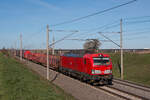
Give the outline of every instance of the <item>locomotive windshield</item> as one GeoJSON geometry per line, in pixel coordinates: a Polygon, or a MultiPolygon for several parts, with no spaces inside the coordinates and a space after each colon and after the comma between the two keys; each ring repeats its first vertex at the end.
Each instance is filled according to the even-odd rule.
{"type": "Polygon", "coordinates": [[[93,58],[94,65],[108,65],[110,61],[110,59],[106,57],[100,57],[98,58],[93,58]]]}

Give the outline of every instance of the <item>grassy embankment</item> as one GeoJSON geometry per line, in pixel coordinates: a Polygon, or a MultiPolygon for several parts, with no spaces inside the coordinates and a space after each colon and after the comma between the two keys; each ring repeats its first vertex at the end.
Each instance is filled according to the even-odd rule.
{"type": "MultiPolygon", "coordinates": [[[[133,81],[139,83],[150,86],[150,54],[141,54],[129,53],[125,53],[124,56],[124,79],[127,80],[133,81]]],[[[119,53],[115,54],[116,53],[112,54],[111,55],[111,56],[113,64],[113,73],[115,77],[120,77],[119,65],[120,63],[120,55],[119,53]]]]}
{"type": "Polygon", "coordinates": [[[73,97],[67,94],[62,90],[58,87],[43,79],[37,75],[38,74],[33,73],[26,68],[25,69],[25,65],[22,64],[16,61],[17,60],[4,56],[1,52],[0,55],[0,100],[75,100],[73,97]]]}

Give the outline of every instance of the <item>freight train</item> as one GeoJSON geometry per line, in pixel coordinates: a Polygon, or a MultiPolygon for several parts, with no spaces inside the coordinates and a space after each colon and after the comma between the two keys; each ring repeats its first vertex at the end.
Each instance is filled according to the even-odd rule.
{"type": "MultiPolygon", "coordinates": [[[[112,63],[109,55],[108,54],[98,53],[96,54],[66,54],[59,56],[49,55],[49,60],[50,68],[58,71],[62,73],[67,75],[72,76],[86,82],[93,84],[97,83],[102,84],[112,84],[113,77],[112,72],[112,63]]],[[[25,51],[23,55],[24,58],[26,59],[46,66],[47,60],[46,54],[37,53],[33,53],[29,51],[25,51]]]]}

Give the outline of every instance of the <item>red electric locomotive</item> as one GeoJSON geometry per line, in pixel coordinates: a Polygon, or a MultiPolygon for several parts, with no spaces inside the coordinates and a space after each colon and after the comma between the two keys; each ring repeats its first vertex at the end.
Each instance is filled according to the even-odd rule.
{"type": "MultiPolygon", "coordinates": [[[[85,81],[92,83],[113,84],[112,83],[113,76],[112,73],[112,63],[109,55],[100,53],[96,54],[82,54],[84,55],[78,54],[64,54],[63,56],[59,56],[49,55],[49,63],[51,68],[59,71],[63,73],[68,75],[73,76],[82,80],[85,81]]],[[[34,53],[29,52],[31,51],[28,51],[24,52],[24,58],[29,59],[27,60],[32,60],[34,62],[42,64],[42,65],[46,65],[46,54],[34,53]]]]}
{"type": "Polygon", "coordinates": [[[86,81],[93,83],[98,83],[96,82],[106,84],[112,84],[113,75],[112,74],[112,63],[109,55],[100,53],[96,54],[86,54],[82,55],[74,54],[67,54],[62,56],[60,61],[61,63],[61,67],[60,65],[59,70],[63,71],[64,72],[68,72],[68,74],[70,74],[76,77],[78,77],[83,80],[86,81]]]}

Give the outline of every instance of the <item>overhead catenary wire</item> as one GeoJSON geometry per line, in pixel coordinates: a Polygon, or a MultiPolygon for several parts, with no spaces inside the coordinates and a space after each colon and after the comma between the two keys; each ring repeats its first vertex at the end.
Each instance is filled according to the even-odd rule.
{"type": "Polygon", "coordinates": [[[139,21],[125,21],[124,24],[135,24],[146,23],[150,22],[150,20],[141,20],[139,21]]]}
{"type": "Polygon", "coordinates": [[[143,37],[139,36],[135,36],[137,37],[133,37],[125,38],[125,41],[130,40],[134,40],[139,39],[137,40],[143,39],[147,39],[145,38],[150,39],[146,36],[141,36],[143,37]]]}
{"type": "Polygon", "coordinates": [[[89,17],[97,15],[105,12],[110,11],[117,8],[130,4],[138,0],[131,0],[133,1],[129,1],[125,3],[112,7],[104,10],[93,13],[86,16],[81,17],[67,21],[66,21],[59,23],[51,25],[49,26],[57,26],[61,25],[75,22],[80,20],[85,19],[89,17]]]}
{"type": "Polygon", "coordinates": [[[75,34],[77,32],[73,32],[73,33],[67,35],[53,43],[48,46],[52,46],[57,43],[62,41],[71,36],[75,34]]]}
{"type": "MultiPolygon", "coordinates": [[[[124,26],[126,24],[130,25],[130,24],[139,24],[139,23],[146,23],[146,22],[150,22],[150,20],[142,20],[142,21],[128,21],[123,23],[124,26]]],[[[142,31],[142,32],[139,32],[139,31],[138,32],[134,32],[133,34],[130,34],[130,35],[137,34],[137,33],[146,33],[150,31],[142,31]]],[[[132,32],[127,32],[127,31],[124,31],[126,35],[126,33],[132,33],[132,32]]],[[[111,32],[102,32],[102,33],[111,33],[111,32]]],[[[115,32],[115,33],[118,33],[118,32],[115,32]]],[[[97,34],[97,33],[94,33],[94,34],[97,34]]],[[[147,28],[147,29],[149,29],[147,28]]],[[[93,35],[91,34],[91,35],[93,35]]],[[[102,30],[103,31],[103,30],[102,30]]],[[[113,33],[113,32],[112,32],[113,33]]],[[[139,34],[138,35],[139,35],[139,34]]]]}
{"type": "MultiPolygon", "coordinates": [[[[136,37],[124,38],[124,41],[133,40],[141,39],[145,39],[145,38],[149,39],[149,38],[145,36],[141,37],[142,36],[138,37],[140,36],[136,37]]],[[[114,39],[116,40],[112,40],[115,41],[121,41],[118,39],[114,39]]],[[[108,42],[110,42],[109,40],[108,42]]]]}
{"type": "Polygon", "coordinates": [[[147,16],[143,16],[135,17],[131,17],[123,18],[123,20],[134,20],[141,19],[150,18],[150,16],[148,14],[147,16]]]}
{"type": "MultiPolygon", "coordinates": [[[[91,31],[93,31],[98,29],[104,28],[103,30],[105,30],[105,29],[110,29],[110,28],[116,27],[116,26],[119,26],[119,24],[116,24],[111,26],[107,26],[107,25],[109,25],[109,24],[96,28],[91,29],[89,32],[91,31]],[[106,26],[107,26],[107,27],[106,26]]],[[[59,42],[63,40],[68,40],[66,38],[71,37],[74,33],[72,33],[68,35],[57,41],[54,44],[59,42]]],[[[136,23],[144,23],[150,20],[144,20],[144,21],[135,21],[133,22],[132,20],[130,23],[134,24],[136,22],[136,23]]],[[[118,33],[118,32],[104,32],[104,33],[118,33]]],[[[88,32],[86,32],[81,34],[82,36],[83,34],[88,33],[88,32]]],[[[97,32],[96,33],[90,33],[92,35],[92,34],[97,34],[97,32]]],[[[75,33],[80,31],[75,31],[75,33]]],[[[50,46],[53,45],[52,43],[50,46]]],[[[126,23],[129,23],[129,22],[126,22],[126,23]]],[[[144,33],[144,32],[141,32],[144,33]]],[[[87,34],[86,35],[87,36],[87,34]]],[[[103,32],[102,32],[103,33],[103,32]]],[[[89,35],[89,34],[88,34],[89,35]]],[[[84,37],[85,38],[85,37],[84,37]]]]}
{"type": "MultiPolygon", "coordinates": [[[[115,21],[112,23],[111,24],[107,24],[96,28],[90,29],[90,31],[88,31],[85,33],[98,30],[100,29],[104,29],[100,31],[102,31],[110,29],[116,27],[120,25],[119,23],[117,24],[113,24],[115,23],[114,22],[118,22],[117,21],[115,21]]],[[[126,21],[122,24],[134,24],[143,23],[150,22],[150,20],[143,20],[141,21],[126,21]]],[[[113,33],[111,32],[104,32],[107,33],[113,33]]],[[[82,33],[81,35],[83,35],[82,33]]],[[[137,16],[137,18],[138,18],[138,17],[137,16]]],[[[115,33],[116,33],[116,32],[115,31],[115,33]]],[[[91,33],[90,32],[90,34],[91,34],[91,33]]],[[[87,34],[86,33],[86,35],[87,35],[87,34]]]]}
{"type": "MultiPolygon", "coordinates": [[[[72,40],[83,41],[92,40],[94,39],[64,39],[67,40],[72,40]]],[[[108,42],[108,40],[99,40],[98,38],[99,41],[108,42]]]]}
{"type": "Polygon", "coordinates": [[[146,31],[150,30],[150,28],[148,27],[144,28],[138,28],[134,29],[136,28],[132,29],[125,29],[127,30],[122,32],[131,32],[142,31],[140,30],[144,31],[142,30],[146,31]]]}
{"type": "MultiPolygon", "coordinates": [[[[78,30],[75,30],[74,32],[63,37],[62,39],[58,40],[57,41],[49,45],[49,46],[51,46],[64,40],[67,38],[71,37],[72,35],[74,35],[75,33],[79,32],[78,30]]],[[[100,28],[105,28],[106,26],[109,25],[109,24],[104,25],[100,27],[94,28],[89,30],[89,31],[83,33],[82,34],[88,33],[87,32],[90,32],[94,30],[100,29],[100,28]]],[[[116,22],[115,20],[113,23],[110,24],[114,24],[114,22],[116,22]]],[[[66,30],[63,30],[63,31],[66,31],[66,30]]],[[[118,24],[117,25],[118,26],[118,24]]],[[[114,27],[114,25],[113,26],[114,27]]],[[[116,27],[116,25],[115,26],[116,27]]],[[[81,34],[81,33],[80,34],[81,34]]]]}
{"type": "MultiPolygon", "coordinates": [[[[74,34],[80,31],[76,30],[49,30],[52,31],[65,32],[74,32],[70,34],[69,34],[61,39],[57,41],[52,44],[49,45],[51,46],[66,39],[66,38],[70,37],[74,34]]],[[[99,29],[104,28],[109,25],[116,23],[118,21],[114,21],[113,23],[107,24],[96,28],[90,29],[91,30],[87,32],[93,31],[99,29]]],[[[83,34],[87,33],[86,31],[85,33],[81,33],[83,34]]],[[[111,28],[112,26],[110,27],[108,28],[111,28]]],[[[114,26],[113,24],[113,26],[113,28],[114,26]]],[[[116,26],[116,25],[115,24],[115,26],[116,26]]],[[[41,30],[40,29],[40,31],[41,31],[41,30]]],[[[42,31],[43,31],[43,30],[42,29],[42,31]]],[[[35,34],[35,33],[34,32],[34,34],[35,34]]]]}
{"type": "Polygon", "coordinates": [[[98,32],[99,34],[105,38],[119,47],[121,46],[115,42],[101,33],[102,32],[98,32]]]}
{"type": "Polygon", "coordinates": [[[78,30],[48,30],[52,32],[54,31],[59,32],[78,32],[78,30]]]}
{"type": "MultiPolygon", "coordinates": [[[[141,31],[134,32],[130,32],[128,31],[129,32],[124,32],[124,37],[126,37],[136,36],[143,35],[148,35],[146,34],[150,33],[150,29],[149,31],[143,31],[139,32],[141,31]]],[[[112,33],[110,32],[100,32],[103,33],[112,33]]],[[[120,33],[118,32],[111,32],[114,33],[120,33]]],[[[121,41],[119,40],[112,40],[115,41],[121,41]]],[[[112,39],[114,36],[111,35],[112,39]]],[[[96,34],[96,33],[95,32],[95,34],[96,34]]],[[[133,37],[133,38],[134,38],[135,37],[133,37]]],[[[125,38],[125,40],[126,40],[126,39],[125,38]]]]}
{"type": "MultiPolygon", "coordinates": [[[[133,0],[131,1],[130,1],[126,3],[121,4],[110,8],[106,9],[105,10],[94,13],[90,14],[86,16],[85,16],[75,19],[68,21],[67,21],[60,23],[52,25],[50,26],[56,26],[60,25],[74,22],[80,20],[90,17],[96,15],[109,11],[120,7],[123,6],[130,4],[138,0],[133,0]]],[[[70,34],[55,42],[49,45],[51,46],[61,41],[62,41],[67,38],[73,35],[74,34],[75,34],[75,32],[70,34]]]]}
{"type": "Polygon", "coordinates": [[[89,31],[85,32],[80,35],[77,36],[80,36],[81,39],[81,35],[83,37],[84,35],[84,38],[87,38],[87,36],[92,35],[98,34],[97,33],[99,31],[102,31],[107,30],[118,26],[121,24],[117,24],[109,26],[109,23],[107,27],[106,26],[106,25],[96,28],[93,28],[93,30],[92,29],[89,31]],[[92,32],[92,31],[98,31],[97,32],[92,32]],[[98,30],[101,29],[103,30],[98,30]]]}
{"type": "Polygon", "coordinates": [[[103,31],[104,30],[113,28],[118,26],[121,25],[117,23],[118,24],[114,24],[114,22],[116,23],[117,21],[115,21],[112,23],[108,24],[95,28],[93,28],[88,31],[81,33],[79,34],[82,34],[77,36],[84,36],[84,38],[88,36],[89,35],[91,35],[98,34],[92,31],[99,31],[99,29],[104,29],[100,31],[103,31]],[[110,25],[111,25],[111,26],[110,27],[110,25]],[[85,37],[85,35],[86,35],[86,36],[85,37]]]}
{"type": "MultiPolygon", "coordinates": [[[[137,24],[150,22],[150,20],[139,20],[141,21],[138,20],[136,21],[125,21],[123,24],[123,25],[128,24],[128,25],[133,24],[137,24]]],[[[102,31],[110,29],[120,25],[121,24],[117,24],[109,26],[109,23],[107,27],[105,27],[105,25],[101,27],[95,28],[92,30],[97,30],[102,28],[104,29],[100,31],[102,31]]],[[[84,37],[88,37],[86,36],[96,34],[98,33],[90,33],[88,34],[80,34],[83,35],[87,35],[84,37]]],[[[139,18],[143,18],[141,17],[136,17],[139,18]]],[[[107,33],[111,33],[109,32],[104,32],[107,33]]],[[[115,33],[116,33],[116,32],[115,31],[115,33]]]]}
{"type": "Polygon", "coordinates": [[[124,32],[126,34],[124,35],[129,34],[131,34],[129,35],[134,34],[145,33],[149,33],[150,31],[150,30],[146,30],[148,31],[142,31],[132,32],[128,31],[124,32]]]}
{"type": "MultiPolygon", "coordinates": [[[[72,36],[74,33],[69,34],[69,36],[67,35],[67,37],[69,37],[72,36]]],[[[55,43],[59,42],[60,40],[56,41],[55,43]]],[[[61,42],[62,40],[65,40],[64,38],[63,39],[61,39],[61,42]]],[[[58,31],[62,31],[62,30],[58,30],[58,31]]],[[[52,43],[51,45],[53,45],[52,43]]],[[[133,0],[134,1],[134,0],[133,0]]],[[[135,1],[136,1],[136,0],[135,1]]],[[[118,26],[118,25],[117,25],[118,26]]],[[[108,28],[109,28],[109,27],[108,28]]]]}

